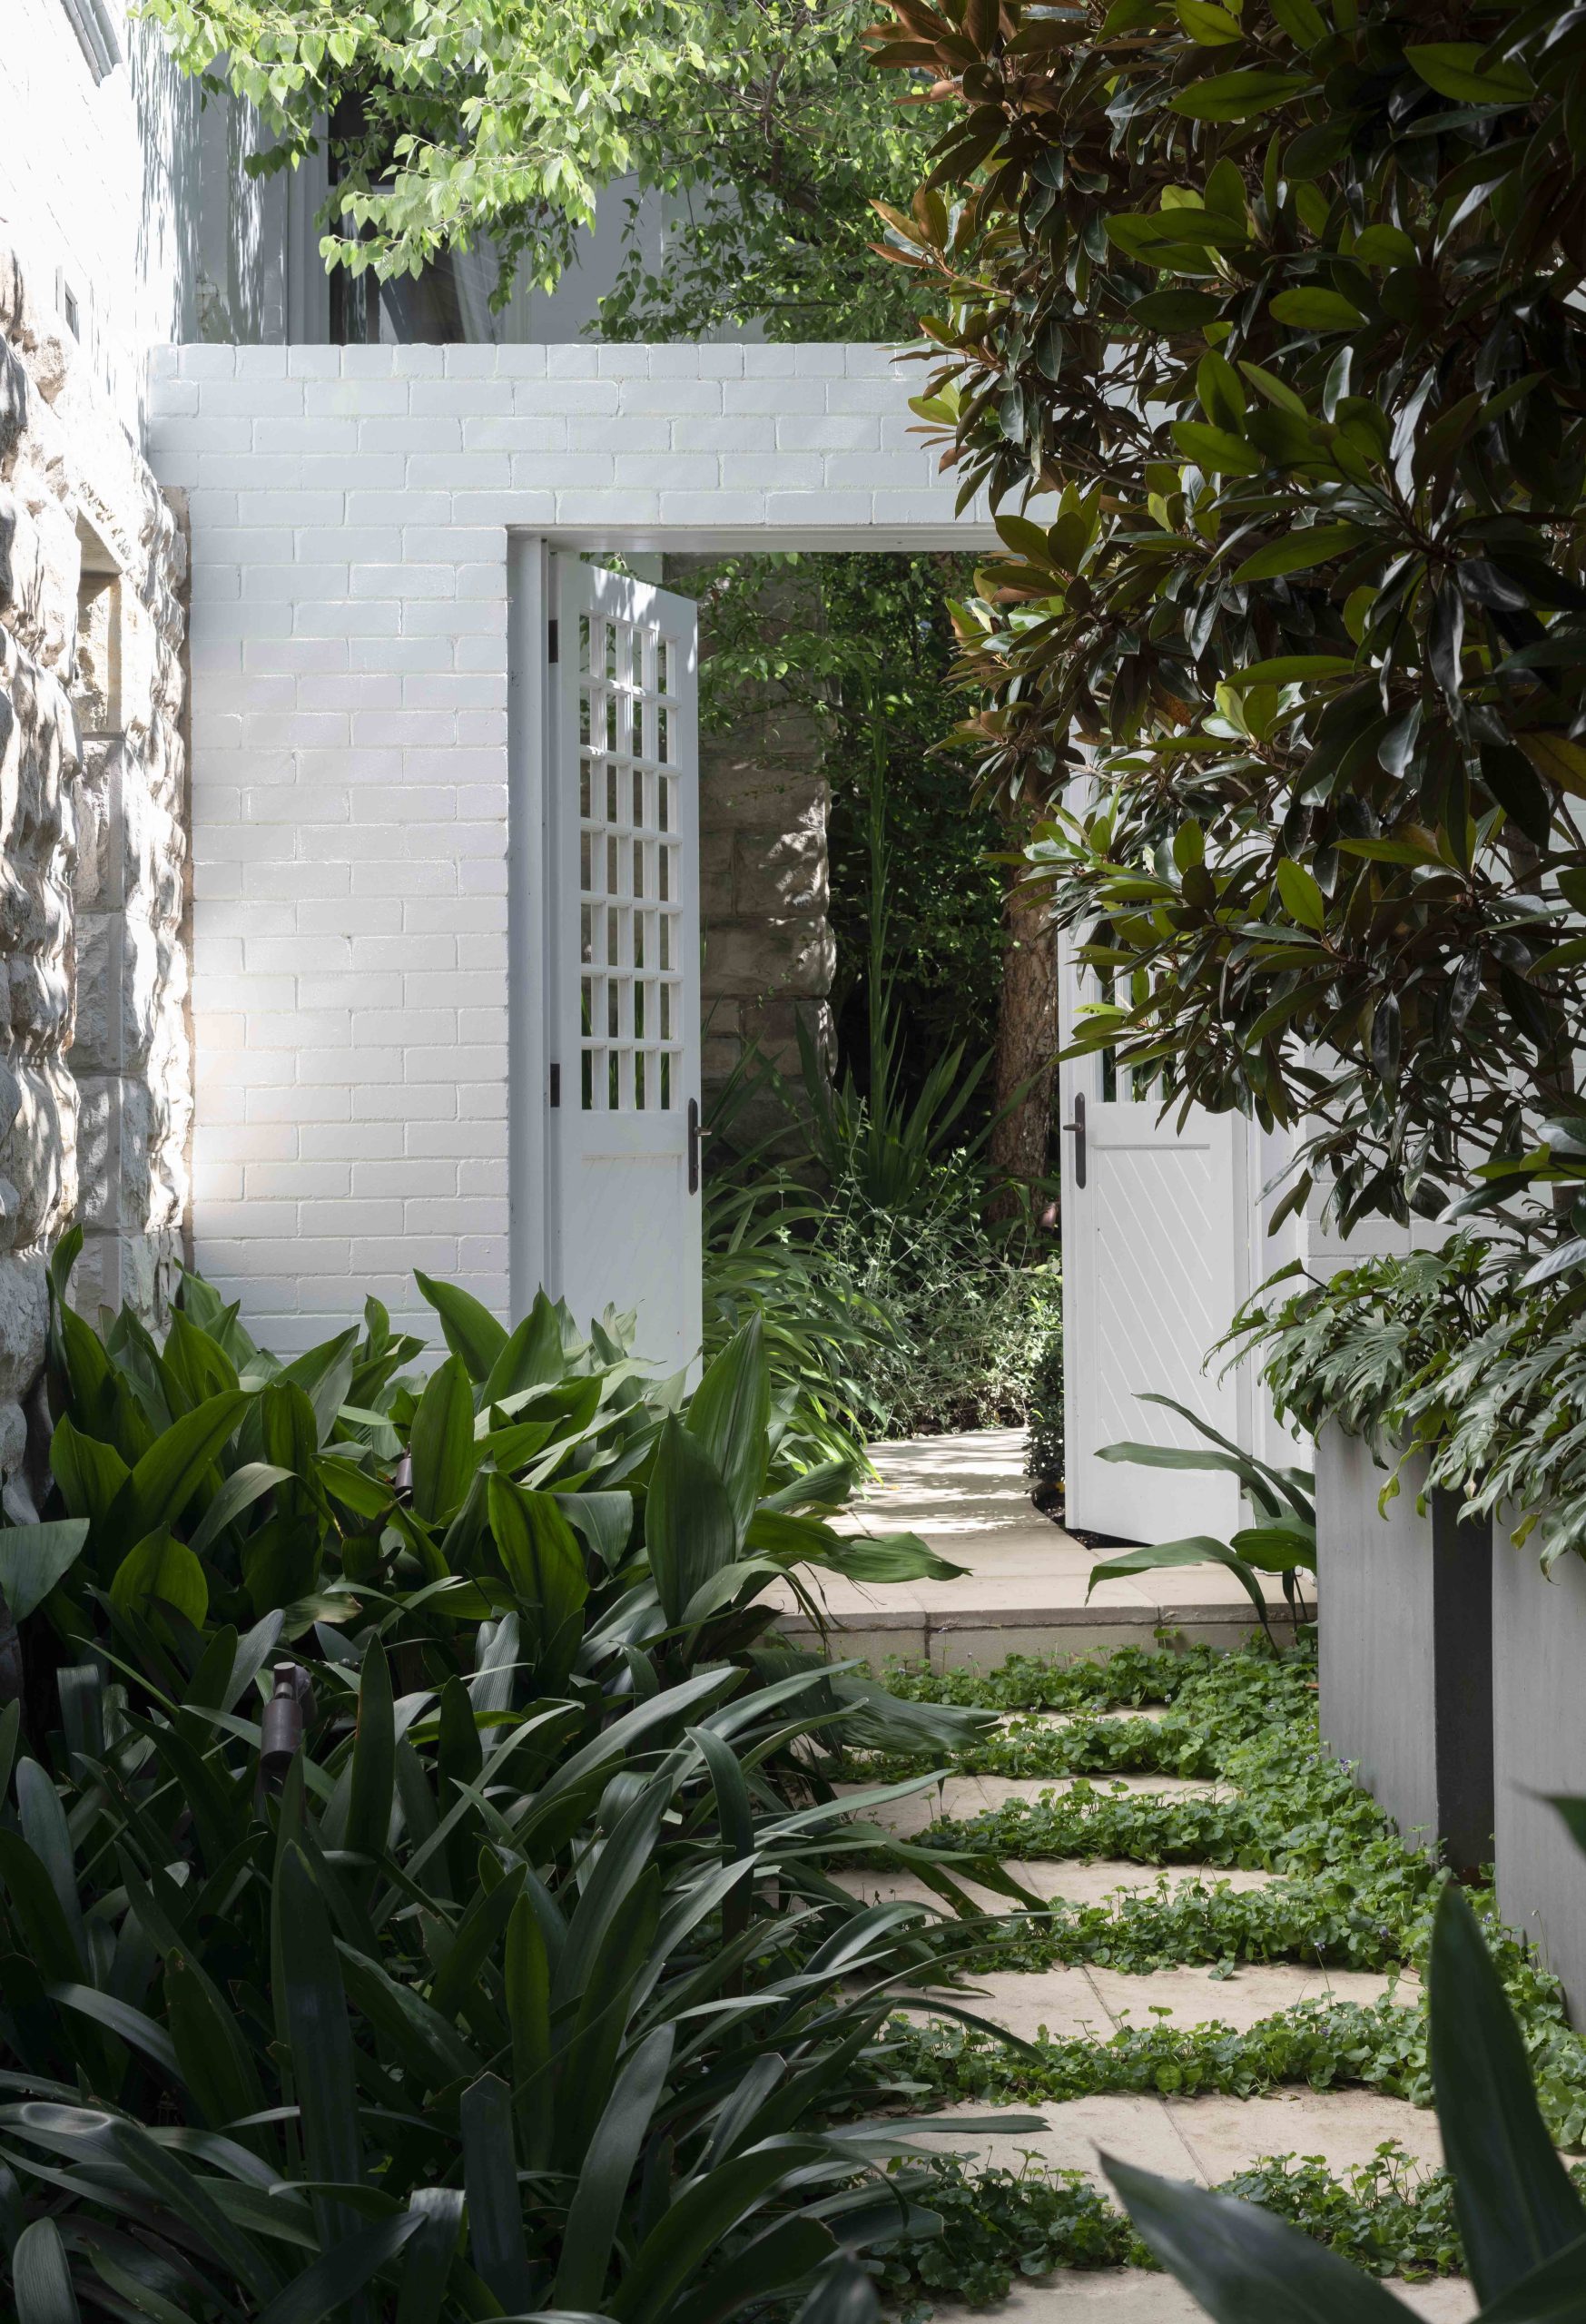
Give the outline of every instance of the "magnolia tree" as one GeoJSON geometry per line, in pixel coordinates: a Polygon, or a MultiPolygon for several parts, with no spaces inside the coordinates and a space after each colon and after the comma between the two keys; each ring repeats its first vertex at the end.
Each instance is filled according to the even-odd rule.
{"type": "Polygon", "coordinates": [[[1095,776],[1040,828],[1030,859],[1098,980],[1079,1039],[1197,1104],[1303,1128],[1296,1203],[1320,1172],[1344,1216],[1494,1206],[1586,1169],[1586,1133],[1572,1097],[1586,956],[1586,727],[1581,498],[1586,399],[1586,17],[1558,1],[1481,11],[1303,0],[1118,0],[1107,10],[980,0],[888,0],[897,23],[871,34],[879,64],[929,76],[947,119],[931,178],[909,211],[885,210],[890,252],[931,289],[938,359],[917,405],[970,491],[990,488],[1005,547],[959,614],[966,675],[984,694],[970,727],[989,778],[1012,796],[1048,797],[1084,762],[1095,776]]]}
{"type": "Polygon", "coordinates": [[[665,272],[650,271],[636,234],[601,317],[604,335],[681,335],[756,320],[773,337],[878,338],[913,327],[909,285],[872,258],[870,195],[912,186],[925,149],[917,115],[899,113],[864,63],[858,32],[871,11],[865,0],[586,0],[576,8],[546,0],[146,0],[182,69],[253,103],[276,141],[258,166],[284,169],[327,147],[334,186],[321,220],[326,262],[354,274],[415,275],[444,251],[486,245],[497,262],[503,296],[515,278],[551,288],[568,265],[602,191],[617,183],[659,196],[668,230],[665,272]]]}

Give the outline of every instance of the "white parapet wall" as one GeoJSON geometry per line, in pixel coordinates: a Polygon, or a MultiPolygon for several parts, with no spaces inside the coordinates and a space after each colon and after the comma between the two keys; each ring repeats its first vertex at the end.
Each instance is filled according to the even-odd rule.
{"type": "Polygon", "coordinates": [[[198,1263],[278,1347],[300,1347],[354,1316],[366,1291],[414,1317],[414,1266],[460,1281],[500,1315],[509,1311],[508,533],[606,549],[968,547],[990,537],[982,511],[954,519],[955,479],[941,476],[907,408],[923,372],[877,347],[574,346],[157,349],[150,379],[150,458],[163,484],[184,493],[191,523],[194,1032],[198,1069],[192,1220],[198,1263]]]}

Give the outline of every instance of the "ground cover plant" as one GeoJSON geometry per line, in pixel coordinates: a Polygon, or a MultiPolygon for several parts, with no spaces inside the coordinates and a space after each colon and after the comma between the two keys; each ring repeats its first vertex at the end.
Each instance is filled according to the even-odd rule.
{"type": "MultiPolygon", "coordinates": [[[[978,1966],[1089,1959],[1138,1971],[1187,1958],[1224,1964],[1287,1958],[1342,1966],[1426,1968],[1435,1909],[1448,1877],[1429,1856],[1405,1843],[1316,1737],[1314,1652],[1304,1647],[1283,1655],[1123,1652],[1106,1664],[1072,1668],[1017,1657],[996,1674],[889,1672],[890,1684],[924,1702],[967,1704],[1012,1713],[1051,1709],[1081,1715],[1074,1728],[1020,1724],[933,1763],[1024,1776],[1092,1774],[1041,1803],[1013,1802],[988,1815],[932,1825],[921,1845],[994,1855],[1018,1875],[1020,1863],[1051,1857],[1210,1866],[1214,1878],[1181,1892],[1149,1886],[1104,1906],[1057,1905],[1025,1917],[1017,1953],[1008,1949],[1002,1923],[989,1924],[978,1966]],[[1226,1793],[1154,1796],[1108,1788],[1106,1776],[1126,1765],[1128,1771],[1219,1777],[1226,1793]],[[1217,1867],[1261,1869],[1280,1876],[1272,1886],[1242,1893],[1216,1887],[1217,1867]],[[1156,1701],[1170,1706],[1165,1718],[1085,1720],[1084,1711],[1156,1701]]],[[[1022,2053],[1000,2062],[951,2027],[921,2038],[933,2079],[956,2096],[1061,2097],[1100,2089],[1198,2088],[1243,2094],[1286,2081],[1357,2082],[1426,2103],[1430,2089],[1423,2001],[1415,1991],[1370,2009],[1325,2002],[1279,2014],[1242,2035],[1224,2027],[1139,2029],[1105,2043],[1040,2043],[1039,2065],[1022,2053]]],[[[1491,1891],[1470,1892],[1522,2034],[1555,2136],[1567,2146],[1586,2143],[1586,2043],[1569,2025],[1556,1985],[1498,1921],[1491,1891]]],[[[927,1754],[853,1759],[850,1773],[894,1776],[930,1761],[927,1754]]]]}
{"type": "MultiPolygon", "coordinates": [[[[1161,2023],[1102,2043],[1043,2041],[1003,2066],[957,2027],[916,2032],[916,2071],[948,2096],[1041,2102],[1111,2091],[1250,2093],[1281,2082],[1360,2083],[1441,2109],[1453,2173],[1417,2172],[1391,2143],[1367,2167],[1341,2176],[1294,2155],[1260,2162],[1218,2191],[1267,2215],[1217,2214],[1230,2284],[1243,2264],[1263,2268],[1262,2316],[1376,2313],[1348,2306],[1350,2279],[1315,2266],[1315,2245],[1377,2274],[1473,2271],[1484,2295],[1579,2235],[1581,2213],[1542,2128],[1532,2081],[1552,2136],[1578,2148],[1586,2135],[1586,2045],[1566,2023],[1557,1991],[1498,1923],[1491,1894],[1458,1892],[1432,1860],[1401,1842],[1372,1803],[1316,1746],[1313,1655],[1305,1648],[1287,1655],[1122,1652],[1108,1664],[1060,1665],[1019,1657],[993,1674],[891,1674],[919,1699],[997,1709],[1012,1724],[952,1758],[952,1766],[1027,1774],[1111,1767],[1217,1774],[1235,1787],[1234,1811],[1208,1824],[1203,1803],[1088,1791],[926,1834],[955,1845],[992,1843],[1012,1869],[1041,1855],[1203,1861],[1257,1865],[1284,1876],[1271,1889],[1237,1897],[1210,1883],[1182,1898],[1159,1893],[1029,1916],[1034,1946],[1007,1945],[1003,1923],[978,1959],[982,1969],[1091,1958],[1138,1970],[1218,1954],[1196,1947],[1197,1922],[1226,1906],[1224,1962],[1271,1956],[1241,1951],[1246,1907],[1295,1905],[1286,1939],[1293,1958],[1400,1962],[1427,1972],[1434,2001],[1391,1999],[1373,2009],[1320,2004],[1280,2014],[1241,2035],[1214,2024],[1177,2032],[1161,2023]],[[1524,2207],[1523,2189],[1545,2188],[1552,2226],[1521,2260],[1494,2253],[1495,2219],[1524,2207]],[[1493,2064],[1485,2083],[1462,2071],[1464,2053],[1487,2043],[1493,2064]],[[1519,2181],[1481,2141],[1491,2133],[1524,2158],[1519,2181]],[[1347,1931],[1374,1928],[1381,1946],[1352,1956],[1347,1931]],[[1303,2229],[1305,2244],[1271,2243],[1274,2219],[1303,2229]],[[1436,1995],[1453,1985],[1458,1996],[1439,2036],[1436,1995]],[[1091,1715],[1165,1704],[1159,1719],[1091,1715]],[[1054,1709],[1076,1720],[1057,1728],[1023,1715],[1054,1709]]],[[[1246,2316],[1255,2278],[1219,2305],[1185,2256],[1201,2231],[1187,2216],[1169,2232],[1180,2194],[1119,2169],[1112,2176],[1135,2213],[1134,2226],[1089,2181],[1031,2163],[1020,2171],[973,2172],[932,2199],[953,2224],[941,2244],[880,2255],[892,2290],[921,2312],[935,2292],[992,2300],[1014,2280],[1055,2268],[1148,2263],[1148,2246],[1219,2315],[1246,2316]]],[[[872,1778],[906,1763],[864,1758],[872,1778]]],[[[1555,2313],[1518,2303],[1505,2317],[1555,2313]]]]}
{"type": "MultiPolygon", "coordinates": [[[[438,2323],[557,2308],[632,2320],[742,2316],[780,2298],[813,2323],[870,2312],[852,2254],[931,2226],[919,2171],[881,2171],[900,2140],[868,2119],[902,2099],[884,2025],[893,1994],[951,1976],[953,1950],[906,1912],[861,1909],[831,1877],[832,1866],[881,1835],[812,1793],[794,1749],[854,1718],[880,1743],[965,1731],[966,1713],[910,1702],[764,1640],[763,1583],[820,1549],[840,1476],[783,1474],[763,1350],[753,1322],[691,1393],[645,1384],[612,1324],[586,1338],[545,1300],[510,1334],[463,1294],[424,1283],[452,1353],[425,1375],[380,1314],[290,1364],[276,1364],[194,1277],[163,1345],[124,1313],[102,1337],[64,1304],[72,1243],[54,1264],[48,1496],[35,1515],[0,1529],[6,1639],[0,1676],[0,2262],[20,2324],[64,2324],[82,2310],[176,2324],[438,2323]]],[[[920,1570],[917,1544],[857,1541],[858,1571],[920,1570]]]]}

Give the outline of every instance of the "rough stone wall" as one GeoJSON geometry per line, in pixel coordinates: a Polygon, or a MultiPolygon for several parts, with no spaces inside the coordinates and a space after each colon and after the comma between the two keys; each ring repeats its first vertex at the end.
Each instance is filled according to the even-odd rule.
{"type": "MultiPolygon", "coordinates": [[[[829,997],[835,971],[835,949],[828,915],[827,822],[831,794],[821,767],[820,740],[807,716],[774,705],[753,704],[727,734],[702,737],[700,777],[701,903],[704,938],[702,1077],[706,1111],[744,1053],[754,1048],[797,1088],[801,1075],[796,1025],[802,1015],[828,1059],[833,1044],[829,997]]],[[[773,1133],[783,1118],[773,1102],[751,1100],[734,1118],[730,1135],[742,1146],[773,1133]]]]}
{"type": "Polygon", "coordinates": [[[26,1517],[25,1413],[44,1355],[46,1252],[74,1217],[87,1236],[74,1285],[75,1303],[89,1315],[125,1299],[156,1323],[167,1308],[181,1248],[192,1105],[186,1008],[183,674],[185,545],[175,517],[119,422],[92,388],[75,346],[13,254],[0,251],[0,1479],[11,1513],[26,1517]]]}

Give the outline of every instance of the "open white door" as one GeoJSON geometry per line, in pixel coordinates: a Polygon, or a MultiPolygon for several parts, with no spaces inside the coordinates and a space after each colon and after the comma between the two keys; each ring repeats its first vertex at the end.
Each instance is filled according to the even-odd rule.
{"type": "Polygon", "coordinates": [[[611,1307],[637,1311],[637,1353],[675,1369],[697,1357],[702,1324],[699,1168],[699,962],[696,607],[689,601],[559,555],[550,568],[551,666],[547,747],[547,1275],[582,1325],[611,1307]]]}
{"type": "MultiPolygon", "coordinates": [[[[1073,1526],[1150,1543],[1205,1531],[1226,1540],[1241,1521],[1237,1481],[1217,1472],[1147,1468],[1099,1460],[1100,1448],[1124,1439],[1189,1445],[1205,1443],[1177,1415],[1138,1400],[1142,1390],[1168,1394],[1245,1448],[1252,1444],[1251,1395],[1245,1369],[1220,1378],[1201,1364],[1246,1294],[1256,1187],[1250,1183],[1248,1128],[1242,1117],[1193,1113],[1182,1131],[1161,1110],[1160,1089],[1138,1090],[1108,1056],[1061,1066],[1067,1517],[1073,1526]]],[[[1060,1011],[1064,1041],[1070,1038],[1080,990],[1067,940],[1060,942],[1060,1011]]]]}

